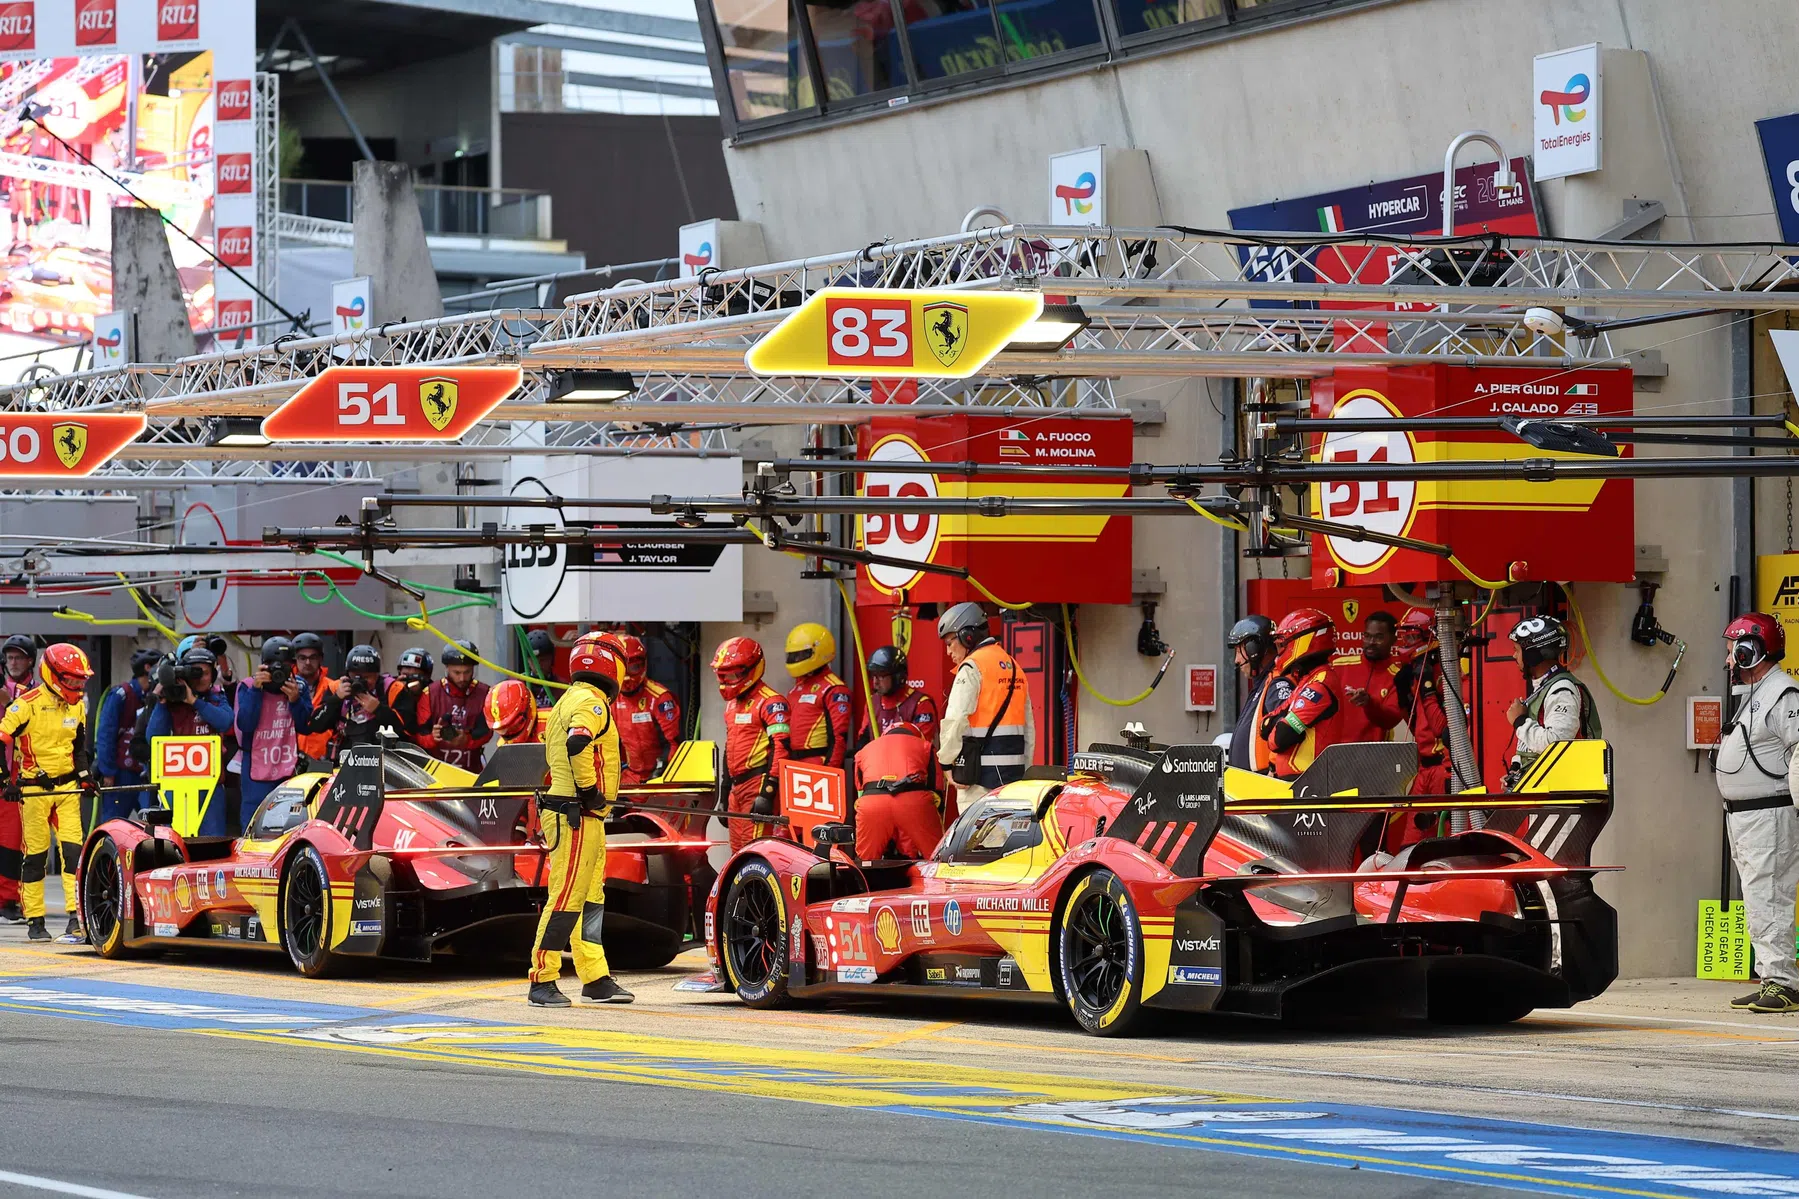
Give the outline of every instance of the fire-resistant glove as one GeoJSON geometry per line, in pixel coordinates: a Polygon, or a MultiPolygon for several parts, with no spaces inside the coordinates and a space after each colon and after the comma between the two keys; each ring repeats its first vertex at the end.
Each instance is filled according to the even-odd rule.
{"type": "Polygon", "coordinates": [[[778,782],[775,773],[771,772],[764,777],[757,795],[751,805],[751,813],[758,816],[774,816],[779,814],[778,793],[778,782]]]}

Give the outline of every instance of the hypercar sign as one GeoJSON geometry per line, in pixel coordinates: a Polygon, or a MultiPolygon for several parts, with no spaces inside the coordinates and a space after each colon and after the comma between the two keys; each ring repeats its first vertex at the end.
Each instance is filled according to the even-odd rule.
{"type": "Polygon", "coordinates": [[[0,478],[29,477],[73,478],[87,476],[124,449],[146,428],[146,417],[140,413],[28,413],[0,412],[0,478]]]}
{"type": "Polygon", "coordinates": [[[829,288],[816,293],[746,353],[746,364],[757,374],[865,378],[970,378],[1042,311],[1043,299],[1039,292],[980,292],[829,288]]]}
{"type": "Polygon", "coordinates": [[[461,366],[424,368],[342,365],[328,368],[262,421],[262,433],[272,441],[458,440],[519,386],[523,373],[518,366],[461,366]]]}

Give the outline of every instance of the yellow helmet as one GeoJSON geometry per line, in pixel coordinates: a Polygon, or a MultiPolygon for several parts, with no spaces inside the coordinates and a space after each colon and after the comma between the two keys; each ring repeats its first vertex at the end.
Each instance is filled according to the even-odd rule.
{"type": "Polygon", "coordinates": [[[829,665],[834,658],[836,649],[833,635],[826,627],[814,622],[806,622],[794,627],[787,637],[785,646],[787,671],[794,677],[798,678],[829,665]]]}

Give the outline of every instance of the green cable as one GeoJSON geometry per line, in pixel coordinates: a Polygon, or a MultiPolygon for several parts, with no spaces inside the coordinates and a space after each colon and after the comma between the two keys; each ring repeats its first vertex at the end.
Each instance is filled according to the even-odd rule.
{"type": "MultiPolygon", "coordinates": [[[[403,623],[416,617],[384,615],[366,610],[346,597],[327,573],[317,570],[302,570],[297,583],[302,599],[311,604],[321,606],[328,604],[335,598],[361,617],[381,623],[403,623]],[[327,588],[327,594],[316,599],[305,589],[308,576],[320,578],[327,588]]],[[[426,609],[427,616],[433,618],[438,615],[472,607],[492,607],[494,601],[484,596],[476,596],[463,602],[436,609],[426,609]]],[[[353,559],[327,550],[316,550],[319,554],[343,565],[360,571],[364,568],[353,559]]],[[[468,594],[453,588],[409,581],[407,585],[431,592],[459,595],[468,594]]]]}

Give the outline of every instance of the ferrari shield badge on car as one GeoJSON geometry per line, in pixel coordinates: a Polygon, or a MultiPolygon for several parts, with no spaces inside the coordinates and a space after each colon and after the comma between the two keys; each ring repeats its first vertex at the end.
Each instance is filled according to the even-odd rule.
{"type": "Polygon", "coordinates": [[[428,423],[438,431],[444,430],[454,418],[458,401],[458,385],[455,379],[444,377],[430,377],[420,381],[418,386],[421,409],[428,423]]]}
{"type": "Polygon", "coordinates": [[[88,441],[88,431],[85,425],[73,423],[64,423],[53,426],[52,432],[54,448],[58,459],[65,468],[72,470],[78,466],[86,452],[88,441]]]}
{"type": "Polygon", "coordinates": [[[922,310],[924,318],[925,339],[935,358],[946,368],[953,366],[961,354],[966,343],[969,325],[969,311],[967,305],[945,301],[924,305],[922,310]]]}

